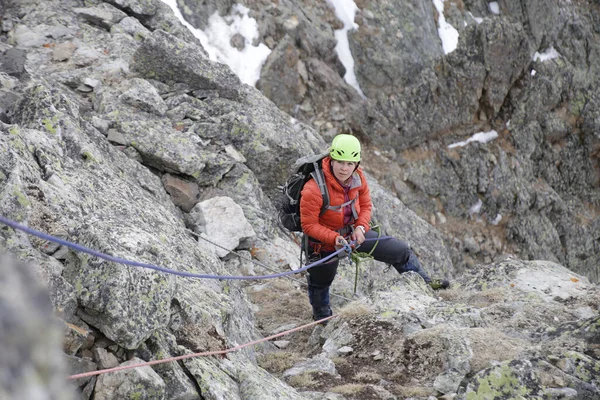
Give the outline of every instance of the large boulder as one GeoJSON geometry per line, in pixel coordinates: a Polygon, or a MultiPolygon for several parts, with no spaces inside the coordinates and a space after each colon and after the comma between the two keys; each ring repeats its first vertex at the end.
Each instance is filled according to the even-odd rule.
{"type": "Polygon", "coordinates": [[[139,73],[144,77],[163,81],[184,82],[194,90],[217,90],[227,95],[226,90],[239,83],[239,79],[224,65],[208,60],[205,51],[202,47],[181,40],[161,30],[156,30],[143,43],[137,50],[132,61],[131,69],[139,73]]]}
{"type": "MultiPolygon", "coordinates": [[[[130,398],[159,400],[166,399],[166,387],[165,383],[151,367],[145,366],[143,367],[133,368],[107,374],[100,375],[96,384],[94,399],[98,399],[107,400],[117,398],[130,398]]],[[[142,363],[144,361],[136,358],[121,364],[121,366],[128,366],[142,363]]]]}
{"type": "Polygon", "coordinates": [[[251,239],[255,236],[255,232],[244,216],[242,208],[238,205],[229,197],[215,197],[199,203],[192,209],[190,217],[194,221],[193,226],[194,229],[205,234],[208,240],[218,245],[218,247],[210,243],[207,245],[214,248],[214,250],[219,257],[224,257],[234,250],[245,240],[251,239]]]}

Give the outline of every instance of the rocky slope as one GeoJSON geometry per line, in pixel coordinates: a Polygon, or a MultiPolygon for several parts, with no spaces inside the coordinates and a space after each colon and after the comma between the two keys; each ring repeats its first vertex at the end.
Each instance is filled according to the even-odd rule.
{"type": "MultiPolygon", "coordinates": [[[[379,35],[359,30],[350,36],[364,99],[342,80],[343,69],[333,50],[333,30],[341,27],[330,8],[310,2],[251,3],[264,40],[274,48],[257,89],[243,84],[226,66],[210,61],[201,45],[160,0],[25,0],[0,3],[2,33],[0,37],[0,215],[35,229],[119,257],[187,272],[219,275],[262,274],[298,267],[298,248],[292,237],[278,227],[275,217],[276,192],[297,156],[322,151],[335,132],[352,131],[368,141],[366,162],[379,221],[386,232],[409,241],[430,272],[455,279],[455,289],[437,296],[412,274],[401,276],[374,262],[361,263],[358,288],[354,294],[354,268],[343,267],[334,287],[336,312],[347,306],[326,328],[292,335],[289,345],[268,343],[219,358],[195,358],[74,381],[80,398],[254,399],[478,397],[493,391],[532,398],[599,397],[598,298],[597,276],[598,219],[597,214],[597,95],[593,88],[597,39],[587,22],[596,18],[596,3],[551,4],[548,16],[564,23],[528,22],[528,8],[501,2],[502,16],[491,15],[462,27],[460,48],[446,56],[423,35],[435,33],[427,1],[398,15],[393,3],[359,3],[358,23],[379,30],[398,17],[429,21],[410,45],[391,41],[374,45],[379,35]],[[306,92],[299,98],[284,79],[276,91],[276,70],[287,75],[289,64],[277,59],[284,51],[306,69],[306,92]],[[497,141],[455,149],[445,147],[479,129],[500,131],[497,141]],[[564,56],[556,61],[530,63],[531,51],[553,43],[564,56]],[[360,46],[387,54],[390,58],[361,55],[360,46]],[[551,261],[504,259],[508,253],[551,261]],[[508,64],[500,53],[519,45],[508,64]],[[413,59],[402,50],[415,47],[424,49],[413,59]],[[468,212],[478,199],[483,203],[477,212],[468,212]],[[478,260],[495,263],[466,268],[478,260]],[[503,218],[496,226],[489,223],[499,213],[503,218]],[[537,74],[523,73],[534,64],[537,74]]],[[[1,226],[0,249],[27,263],[45,285],[63,333],[63,363],[56,354],[56,335],[39,335],[39,318],[23,312],[23,305],[39,309],[45,301],[27,275],[12,274],[23,265],[2,259],[1,281],[14,290],[2,290],[3,347],[15,348],[15,356],[1,359],[2,370],[18,371],[1,381],[0,394],[17,399],[30,389],[27,371],[39,371],[48,398],[65,398],[60,381],[66,364],[73,373],[235,346],[311,319],[300,281],[276,280],[241,284],[237,281],[189,279],[107,261],[1,226]],[[29,354],[47,347],[50,360],[29,354]]],[[[214,10],[225,12],[232,4],[207,1],[192,7],[200,27],[214,10]]],[[[456,4],[446,19],[487,12],[481,4],[456,4]]]]}

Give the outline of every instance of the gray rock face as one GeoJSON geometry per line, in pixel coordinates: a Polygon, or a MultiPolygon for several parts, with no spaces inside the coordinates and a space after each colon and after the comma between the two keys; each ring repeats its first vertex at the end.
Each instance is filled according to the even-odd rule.
{"type": "Polygon", "coordinates": [[[307,84],[308,79],[305,62],[300,59],[301,53],[292,37],[286,36],[273,51],[264,67],[261,71],[261,78],[257,86],[266,96],[278,105],[281,109],[292,113],[295,107],[300,105],[304,99],[308,89],[307,84]]]}
{"type": "Polygon", "coordinates": [[[77,16],[92,24],[97,25],[102,28],[108,30],[114,25],[118,23],[125,18],[127,14],[115,7],[106,3],[98,4],[98,7],[82,8],[75,8],[74,10],[77,14],[77,16]]]}
{"type": "MultiPolygon", "coordinates": [[[[597,212],[589,213],[583,204],[597,204],[597,171],[595,152],[597,139],[593,101],[589,88],[598,77],[600,46],[592,30],[598,17],[595,6],[575,6],[562,2],[520,1],[499,2],[497,15],[485,1],[466,1],[463,8],[445,2],[444,17],[459,33],[458,48],[444,56],[438,33],[438,14],[430,2],[360,2],[355,20],[359,28],[350,32],[350,44],[360,85],[367,98],[362,100],[340,77],[344,74],[319,53],[308,56],[295,35],[302,26],[303,16],[295,16],[295,3],[278,5],[267,12],[257,12],[257,19],[265,41],[272,38],[272,52],[263,70],[258,86],[271,100],[300,120],[309,122],[328,140],[338,133],[352,131],[379,149],[392,149],[392,158],[407,159],[398,175],[388,177],[410,208],[429,220],[440,214],[458,217],[461,225],[469,224],[467,212],[483,192],[485,197],[482,211],[490,222],[503,218],[498,224],[509,229],[488,242],[483,239],[477,244],[482,250],[465,254],[461,243],[455,244],[462,250],[453,254],[454,261],[464,267],[476,261],[489,262],[502,253],[517,253],[526,258],[541,258],[563,262],[591,277],[596,277],[595,246],[587,239],[595,236],[596,224],[568,224],[572,217],[539,215],[539,208],[525,206],[521,200],[547,196],[534,188],[543,180],[557,193],[563,215],[586,215],[585,221],[598,220],[597,212]],[[410,157],[424,148],[437,149],[478,132],[486,132],[492,129],[508,135],[501,151],[480,152],[456,163],[455,156],[435,151],[428,156],[412,161],[410,157]],[[556,60],[542,61],[532,56],[554,49],[562,56],[556,60]],[[586,132],[578,141],[579,125],[579,119],[586,132]],[[532,136],[534,127],[541,122],[541,132],[532,136]],[[584,245],[569,239],[576,236],[583,239],[584,245]],[[442,194],[441,204],[434,207],[438,194],[442,194]],[[457,179],[454,168],[459,168],[461,177],[457,179]],[[514,153],[509,146],[519,144],[514,153]],[[284,28],[274,31],[273,24],[284,28]],[[567,190],[566,182],[574,182],[567,190]]],[[[341,23],[317,6],[303,4],[303,8],[321,34],[307,35],[312,38],[328,38],[332,29],[340,29],[341,23]]],[[[460,242],[465,240],[456,221],[450,221],[444,233],[460,242]]],[[[489,236],[494,225],[468,234],[481,237],[489,236]]],[[[377,165],[371,171],[390,168],[377,165]]]]}
{"type": "Polygon", "coordinates": [[[235,2],[231,0],[208,0],[194,1],[184,0],[180,3],[184,6],[180,8],[185,19],[192,25],[197,28],[202,29],[206,28],[209,18],[215,13],[221,16],[228,14],[228,13],[235,2]]]}
{"type": "MultiPolygon", "coordinates": [[[[500,3],[501,15],[492,14],[486,2],[446,9],[446,19],[456,25],[464,21],[457,50],[441,56],[430,2],[403,4],[404,14],[384,2],[358,12],[373,32],[391,27],[411,26],[424,17],[422,36],[405,34],[424,54],[396,54],[403,43],[384,37],[387,52],[360,60],[380,59],[391,76],[372,76],[396,84],[376,90],[364,81],[365,99],[344,82],[332,32],[342,26],[326,2],[278,2],[252,11],[260,24],[260,37],[274,49],[259,87],[284,106],[284,112],[255,88],[243,84],[226,66],[209,61],[200,44],[160,0],[60,1],[31,0],[4,4],[0,50],[13,50],[17,74],[0,73],[0,106],[4,113],[0,127],[0,214],[33,228],[114,256],[180,271],[216,275],[264,273],[263,266],[219,256],[194,232],[244,250],[242,255],[268,263],[277,273],[297,265],[298,245],[277,226],[274,200],[297,157],[323,151],[334,134],[347,131],[361,136],[378,221],[384,232],[409,242],[430,274],[453,278],[454,289],[436,293],[414,273],[400,275],[371,260],[359,266],[356,296],[371,308],[356,318],[337,311],[354,296],[355,269],[341,267],[335,285],[334,310],[340,317],[312,335],[319,354],[319,339],[327,345],[312,378],[324,371],[338,383],[362,383],[360,397],[409,398],[403,387],[417,378],[430,395],[479,393],[488,377],[506,373],[524,384],[500,390],[538,394],[596,396],[598,289],[575,270],[593,278],[598,264],[598,127],[598,47],[589,15],[577,4],[553,3],[537,24],[526,24],[543,3],[500,3]],[[499,134],[493,141],[448,148],[450,144],[493,129],[499,134]],[[210,208],[211,220],[193,211],[226,197],[233,214],[210,208]],[[532,61],[533,52],[552,47],[562,54],[557,59],[532,61]],[[551,260],[543,262],[503,260],[508,254],[551,260]],[[480,24],[467,14],[485,18],[480,24]],[[280,71],[286,80],[277,86],[280,71]]],[[[79,372],[129,362],[132,358],[148,360],[234,347],[273,331],[245,294],[246,285],[220,280],[189,279],[108,261],[4,227],[0,229],[1,248],[30,263],[48,290],[56,315],[66,323],[64,349],[71,367],[79,372]]],[[[76,381],[84,398],[136,397],[186,399],[299,399],[306,397],[275,374],[256,366],[263,351],[277,351],[267,344],[220,357],[189,359],[153,369],[76,381]],[[148,389],[137,394],[137,382],[148,389]]],[[[291,292],[276,298],[267,288],[262,291],[280,318],[303,315],[291,292]]],[[[334,389],[331,378],[318,381],[326,392],[334,389]]],[[[297,321],[277,321],[276,327],[300,325],[297,321]]],[[[227,2],[213,2],[211,7],[227,9],[227,2]]],[[[285,352],[303,346],[291,340],[285,352]]],[[[37,309],[34,304],[15,318],[37,309]]],[[[7,293],[20,285],[9,282],[7,293]]]]}
{"type": "Polygon", "coordinates": [[[532,39],[532,49],[539,49],[543,41],[552,42],[559,31],[559,27],[556,23],[560,13],[560,2],[556,0],[550,1],[533,1],[511,0],[503,2],[500,8],[502,15],[508,15],[509,18],[513,18],[529,28],[529,35],[532,39]]]}
{"type": "MultiPolygon", "coordinates": [[[[30,269],[33,265],[25,265],[16,261],[2,250],[0,257],[0,340],[4,353],[0,359],[0,368],[3,372],[0,378],[0,397],[8,399],[17,398],[40,398],[40,393],[51,398],[75,399],[73,387],[64,383],[68,372],[61,353],[61,333],[60,322],[52,316],[52,309],[47,293],[30,269]]],[[[3,233],[0,237],[0,245],[4,250],[7,237],[3,233]]]]}
{"type": "Polygon", "coordinates": [[[355,21],[360,27],[349,33],[350,48],[356,63],[355,71],[361,87],[369,98],[376,98],[381,92],[390,93],[397,92],[416,78],[421,70],[430,67],[435,59],[444,54],[433,16],[435,9],[432,1],[419,0],[410,2],[400,1],[363,1],[355,21]]]}

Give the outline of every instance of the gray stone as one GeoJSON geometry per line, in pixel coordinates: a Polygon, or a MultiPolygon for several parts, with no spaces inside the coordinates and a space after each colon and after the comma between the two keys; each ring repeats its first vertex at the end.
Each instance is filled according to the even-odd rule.
{"type": "Polygon", "coordinates": [[[564,399],[569,398],[578,398],[579,393],[577,390],[570,388],[548,388],[544,390],[544,396],[548,398],[564,399]]]}
{"type": "Polygon", "coordinates": [[[129,143],[125,138],[123,134],[118,131],[117,129],[111,129],[113,128],[107,130],[107,139],[111,142],[121,145],[128,145],[129,143]]]}
{"type": "Polygon", "coordinates": [[[38,29],[32,29],[27,26],[19,24],[14,30],[13,37],[13,43],[22,48],[26,48],[43,46],[46,42],[45,36],[42,31],[47,26],[39,26],[38,29]]]}
{"type": "Polygon", "coordinates": [[[424,1],[407,2],[397,1],[385,1],[381,2],[369,1],[363,8],[368,9],[372,18],[364,19],[362,13],[358,13],[356,21],[362,27],[349,33],[350,48],[356,61],[356,72],[358,81],[368,97],[375,98],[377,90],[392,91],[412,81],[421,70],[430,66],[436,57],[441,56],[443,52],[433,16],[434,12],[433,2],[424,1]],[[384,26],[385,34],[379,33],[384,26]]]}
{"type": "Polygon", "coordinates": [[[97,88],[102,83],[98,80],[93,78],[85,78],[83,82],[86,85],[92,88],[93,89],[97,88]]]}
{"type": "Polygon", "coordinates": [[[90,400],[92,397],[95,386],[97,379],[97,377],[93,377],[84,387],[82,391],[81,392],[82,397],[83,395],[83,399],[90,400]]]}
{"type": "Polygon", "coordinates": [[[582,319],[586,319],[591,318],[595,316],[595,312],[594,311],[591,307],[587,306],[588,307],[583,307],[575,309],[574,312],[575,315],[582,319]]]}
{"type": "Polygon", "coordinates": [[[317,392],[306,391],[301,394],[308,400],[344,400],[346,399],[342,394],[317,392]]]}
{"type": "MultiPolygon", "coordinates": [[[[123,370],[109,374],[103,374],[98,377],[94,393],[94,398],[100,400],[107,400],[117,398],[130,398],[135,397],[149,399],[166,399],[166,388],[164,382],[152,368],[148,366],[141,367],[123,370]]],[[[121,364],[121,366],[126,366],[138,364],[144,361],[136,358],[135,358],[131,360],[121,364]]]]}
{"type": "Polygon", "coordinates": [[[106,135],[108,135],[108,130],[109,132],[110,125],[109,121],[103,119],[97,116],[93,116],[91,120],[92,125],[102,133],[106,135]]]}
{"type": "Polygon", "coordinates": [[[465,389],[459,393],[458,398],[464,398],[472,393],[476,393],[480,385],[488,385],[491,390],[502,390],[509,396],[516,396],[516,389],[524,387],[527,391],[529,396],[541,396],[543,392],[541,383],[536,375],[532,373],[532,365],[530,361],[526,360],[516,360],[507,362],[495,367],[492,367],[481,372],[474,377],[469,379],[465,389]],[[510,377],[511,380],[516,380],[515,385],[505,385],[502,383],[497,384],[494,377],[499,375],[510,377]]]}
{"type": "Polygon", "coordinates": [[[90,86],[83,84],[82,84],[77,87],[78,92],[79,91],[85,93],[89,93],[93,91],[93,87],[92,89],[90,86]]]}
{"type": "MultiPolygon", "coordinates": [[[[80,374],[97,370],[97,364],[93,362],[91,358],[84,358],[72,356],[64,356],[64,358],[68,364],[71,375],[80,374]]],[[[83,386],[89,382],[93,377],[84,377],[73,380],[74,385],[79,387],[83,386]]]]}
{"type": "Polygon", "coordinates": [[[117,357],[113,354],[100,347],[95,347],[93,351],[94,358],[98,364],[101,369],[105,369],[117,367],[119,364],[117,357]]]}
{"type": "Polygon", "coordinates": [[[144,79],[135,78],[130,81],[128,81],[121,85],[123,92],[119,97],[119,100],[126,104],[127,104],[144,111],[162,116],[167,110],[166,105],[154,87],[144,79]]]}
{"type": "Polygon", "coordinates": [[[229,13],[230,9],[235,3],[233,0],[211,0],[205,1],[201,4],[193,1],[186,0],[182,2],[186,7],[181,7],[184,18],[188,21],[195,27],[199,29],[205,29],[208,23],[209,17],[216,13],[221,16],[225,16],[229,13]]]}
{"type": "Polygon", "coordinates": [[[283,332],[289,330],[296,328],[299,325],[295,324],[289,324],[278,327],[271,332],[272,335],[275,335],[283,332]]]}
{"type": "MultiPolygon", "coordinates": [[[[199,394],[194,382],[180,363],[173,362],[157,364],[152,367],[163,380],[166,386],[166,398],[176,400],[198,400],[199,394]]],[[[150,347],[154,349],[155,357],[160,357],[164,358],[168,355],[174,355],[178,354],[177,344],[174,336],[166,332],[162,332],[154,335],[148,341],[150,347]]]]}
{"type": "Polygon", "coordinates": [[[291,342],[287,340],[277,340],[272,343],[279,349],[284,349],[289,346],[289,345],[291,342]]]}
{"type": "Polygon", "coordinates": [[[282,109],[292,113],[295,106],[301,103],[308,89],[307,84],[302,78],[297,67],[300,62],[301,52],[296,46],[294,39],[286,36],[273,51],[271,55],[268,59],[261,73],[261,79],[256,86],[270,99],[274,102],[282,109]]]}
{"type": "Polygon", "coordinates": [[[351,332],[346,323],[341,325],[343,326],[338,327],[331,333],[323,346],[323,351],[331,358],[341,351],[339,349],[353,342],[355,339],[351,332]]]}
{"type": "Polygon", "coordinates": [[[224,257],[239,246],[241,241],[252,238],[256,235],[252,227],[247,221],[240,206],[235,203],[230,197],[216,197],[211,199],[203,201],[194,206],[190,213],[192,220],[197,221],[194,227],[197,232],[203,231],[209,237],[211,241],[219,245],[220,247],[209,244],[214,250],[219,257],[224,257]],[[195,217],[201,215],[200,219],[195,217]],[[198,222],[202,224],[201,228],[198,222]]]}
{"type": "Polygon", "coordinates": [[[184,360],[183,364],[196,381],[198,385],[202,388],[202,397],[209,399],[237,400],[241,399],[238,385],[234,378],[235,374],[231,362],[223,363],[218,363],[214,360],[210,358],[199,357],[184,360]]]}
{"type": "Polygon", "coordinates": [[[302,400],[305,398],[294,389],[272,375],[251,363],[243,362],[236,365],[238,372],[238,378],[240,382],[239,386],[240,390],[240,398],[252,400],[277,400],[281,399],[288,400],[302,400]]]}
{"type": "Polygon", "coordinates": [[[80,17],[93,24],[95,24],[107,30],[127,16],[124,12],[113,6],[107,3],[100,3],[97,7],[79,8],[74,8],[73,11],[80,17]]]}
{"type": "Polygon", "coordinates": [[[244,36],[238,33],[234,35],[233,35],[230,40],[230,45],[235,48],[239,51],[242,51],[245,47],[245,40],[244,36]]]}
{"type": "Polygon", "coordinates": [[[125,10],[130,13],[137,15],[144,16],[151,16],[160,11],[158,4],[161,4],[153,1],[147,2],[148,1],[128,0],[109,0],[108,3],[114,4],[114,6],[118,7],[125,10]]]}
{"type": "Polygon", "coordinates": [[[169,174],[165,174],[162,178],[163,186],[164,184],[166,190],[170,195],[175,205],[176,205],[186,212],[190,212],[198,202],[199,191],[197,183],[182,180],[169,174]]]}
{"type": "Polygon", "coordinates": [[[225,147],[225,149],[226,153],[230,156],[237,162],[243,163],[247,161],[246,160],[244,156],[235,149],[232,145],[229,145],[225,147]]]}
{"type": "Polygon", "coordinates": [[[135,18],[131,17],[125,17],[116,25],[125,32],[132,36],[137,40],[141,40],[149,36],[151,32],[135,18]]]}
{"type": "Polygon", "coordinates": [[[478,253],[480,249],[478,245],[473,237],[468,237],[464,239],[464,246],[465,250],[471,253],[478,253]]]}
{"type": "Polygon", "coordinates": [[[291,368],[283,372],[283,378],[286,379],[297,375],[318,373],[332,376],[336,376],[337,373],[334,362],[329,359],[322,356],[318,356],[296,364],[291,368]]]}
{"type": "Polygon", "coordinates": [[[18,78],[22,78],[26,73],[25,67],[26,55],[26,51],[14,48],[11,48],[3,52],[2,60],[0,60],[0,71],[1,71],[7,74],[18,78]]]}
{"type": "Polygon", "coordinates": [[[53,61],[65,61],[71,58],[77,47],[76,43],[70,42],[65,42],[56,46],[53,52],[53,61]]]}
{"type": "Polygon", "coordinates": [[[106,55],[92,48],[86,47],[78,47],[73,54],[71,61],[76,65],[82,67],[93,65],[93,64],[106,58],[106,55]]]}
{"type": "Polygon", "coordinates": [[[136,51],[131,65],[132,69],[145,77],[167,81],[185,82],[193,89],[215,89],[221,91],[226,95],[236,95],[230,92],[235,85],[239,85],[239,80],[228,68],[221,64],[212,62],[207,59],[202,48],[183,41],[161,30],[155,30],[141,45],[136,51]]]}

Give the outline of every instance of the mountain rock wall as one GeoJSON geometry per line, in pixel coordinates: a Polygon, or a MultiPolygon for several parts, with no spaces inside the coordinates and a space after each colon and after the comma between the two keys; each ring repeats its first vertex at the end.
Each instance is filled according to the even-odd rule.
{"type": "Polygon", "coordinates": [[[273,4],[263,11],[257,2],[247,1],[259,24],[263,39],[273,50],[266,63],[257,87],[283,110],[318,130],[327,140],[342,132],[357,134],[373,151],[362,163],[386,188],[391,188],[408,207],[442,231],[458,270],[513,254],[526,259],[546,259],[560,262],[595,281],[599,280],[598,237],[600,173],[598,159],[597,86],[600,76],[600,38],[597,30],[600,8],[595,1],[499,1],[497,14],[486,1],[444,1],[444,18],[459,33],[457,48],[445,55],[439,33],[439,13],[429,0],[406,1],[357,1],[356,28],[348,33],[356,77],[364,97],[343,81],[344,71],[338,71],[330,51],[325,59],[320,52],[306,49],[330,48],[334,32],[342,27],[331,4],[292,1],[273,4]],[[446,146],[466,140],[478,132],[497,131],[499,138],[486,144],[476,143],[451,149],[446,146]],[[301,21],[310,16],[311,28],[319,33],[302,35],[308,29],[301,21]],[[469,212],[480,202],[477,213],[469,212]]]}
{"type": "MultiPolygon", "coordinates": [[[[384,80],[370,84],[360,78],[376,65],[356,68],[365,98],[342,80],[344,69],[334,50],[334,31],[342,26],[327,3],[281,2],[253,8],[262,36],[274,48],[257,89],[244,84],[224,65],[211,61],[197,40],[160,0],[29,0],[0,2],[0,214],[30,228],[113,256],[192,274],[259,275],[298,268],[298,245],[275,221],[278,190],[298,156],[324,151],[330,138],[340,131],[357,133],[365,143],[365,162],[375,202],[374,215],[386,234],[398,236],[412,245],[430,274],[454,279],[457,289],[440,298],[414,274],[399,275],[370,260],[355,271],[343,265],[335,285],[337,308],[355,296],[372,308],[368,315],[342,316],[326,330],[316,328],[291,372],[269,370],[260,360],[277,350],[270,341],[224,357],[196,358],[73,381],[80,398],[233,399],[299,399],[343,396],[333,384],[368,382],[353,398],[404,398],[408,386],[418,384],[425,394],[469,396],[500,370],[519,377],[530,393],[580,393],[597,396],[598,381],[579,372],[597,369],[597,287],[582,275],[596,276],[598,251],[597,184],[598,96],[593,89],[597,34],[585,24],[597,8],[557,3],[555,15],[571,15],[557,28],[555,46],[564,57],[530,63],[531,50],[544,46],[546,23],[526,27],[525,12],[509,18],[509,4],[500,4],[505,16],[486,15],[481,25],[474,18],[462,28],[460,48],[446,56],[426,38],[436,39],[433,13],[421,34],[399,31],[428,52],[413,58],[403,53],[400,59],[364,56],[386,64],[384,80]],[[499,131],[497,140],[450,149],[446,146],[480,129],[499,131]],[[489,354],[481,340],[492,331],[515,351],[489,354]],[[550,262],[505,259],[507,254],[555,261],[572,269],[550,262]],[[357,356],[342,362],[342,346],[355,346],[357,356]],[[551,380],[530,379],[531,372],[551,371],[551,380]],[[423,360],[437,367],[422,375],[423,360]],[[545,337],[552,343],[541,349],[535,343],[545,337]],[[526,279],[533,274],[544,286],[526,279]]],[[[262,291],[278,317],[291,319],[309,308],[303,293],[303,308],[285,305],[305,289],[296,282],[290,291],[275,297],[276,282],[247,284],[223,279],[192,279],[106,260],[3,225],[0,229],[0,250],[26,262],[46,288],[63,333],[63,351],[71,374],[232,347],[271,334],[250,295],[262,291]]],[[[360,4],[357,19],[368,18],[373,28],[399,17],[393,2],[360,4]]],[[[57,365],[40,385],[52,393],[70,390],[55,383],[66,371],[51,351],[52,360],[35,359],[42,367],[57,365]]],[[[16,313],[8,328],[22,327],[33,344],[41,330],[26,313],[16,313]]],[[[417,13],[393,26],[414,26],[434,10],[428,2],[416,2],[405,10],[417,13]]],[[[201,9],[197,24],[230,3],[198,3],[188,9],[179,1],[186,15],[201,9]]],[[[359,31],[350,35],[352,47],[378,40],[359,31]]],[[[381,39],[389,54],[412,46],[381,39]]],[[[456,6],[446,19],[464,18],[466,11],[456,6]]],[[[21,389],[2,382],[12,396],[21,389]]],[[[51,329],[42,336],[57,345],[51,329]]]]}

